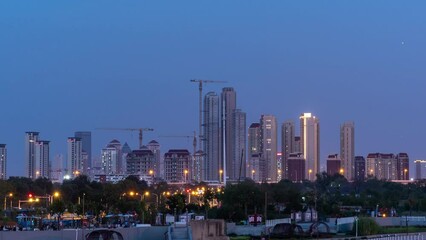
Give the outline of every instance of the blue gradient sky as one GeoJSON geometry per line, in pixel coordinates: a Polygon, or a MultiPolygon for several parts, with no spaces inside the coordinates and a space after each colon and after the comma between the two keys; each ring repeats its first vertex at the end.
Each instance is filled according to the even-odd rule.
{"type": "MultiPolygon", "coordinates": [[[[425,139],[426,39],[426,1],[176,1],[23,1],[6,0],[0,2],[0,142],[7,143],[9,153],[8,175],[24,175],[24,131],[40,131],[43,139],[51,141],[51,158],[60,153],[66,155],[66,138],[79,130],[93,130],[93,156],[99,155],[102,147],[113,138],[128,142],[133,148],[137,146],[137,133],[94,131],[98,127],[153,127],[156,131],[145,135],[146,140],[157,139],[158,135],[189,135],[198,128],[198,87],[188,81],[193,78],[225,80],[230,84],[213,84],[206,86],[205,91],[217,91],[226,86],[234,86],[238,95],[238,106],[247,112],[248,124],[258,120],[262,113],[276,115],[279,123],[287,119],[297,120],[301,112],[313,112],[321,121],[321,159],[339,150],[339,125],[346,120],[354,120],[356,125],[356,155],[365,155],[369,152],[407,152],[412,160],[426,158],[425,139]]],[[[191,141],[184,139],[158,139],[163,145],[163,152],[172,147],[191,147],[191,141]]]]}

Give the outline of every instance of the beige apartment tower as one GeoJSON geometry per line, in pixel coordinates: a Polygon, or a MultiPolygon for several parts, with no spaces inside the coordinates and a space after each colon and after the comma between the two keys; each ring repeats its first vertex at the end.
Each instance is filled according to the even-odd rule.
{"type": "Polygon", "coordinates": [[[340,150],[341,166],[343,170],[343,174],[347,180],[351,181],[354,180],[355,173],[354,162],[355,155],[354,132],[354,123],[352,122],[346,122],[340,126],[340,150]]]}
{"type": "Polygon", "coordinates": [[[320,172],[320,136],[319,119],[314,116],[310,113],[303,113],[300,117],[300,126],[301,150],[306,161],[305,168],[305,175],[308,180],[312,181],[316,179],[316,174],[320,172]]]}

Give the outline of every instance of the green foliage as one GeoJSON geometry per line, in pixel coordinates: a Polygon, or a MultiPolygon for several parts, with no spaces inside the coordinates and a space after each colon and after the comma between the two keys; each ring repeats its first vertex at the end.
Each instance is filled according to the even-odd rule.
{"type": "MultiPolygon", "coordinates": [[[[367,217],[362,217],[358,219],[358,235],[361,236],[372,235],[379,234],[381,231],[381,229],[379,225],[375,222],[373,218],[367,217]]],[[[355,234],[356,229],[356,224],[354,224],[353,229],[353,233],[355,234]]]]}

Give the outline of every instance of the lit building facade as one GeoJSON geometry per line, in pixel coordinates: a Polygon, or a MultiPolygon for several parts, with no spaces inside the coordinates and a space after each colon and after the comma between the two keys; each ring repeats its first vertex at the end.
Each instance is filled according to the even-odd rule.
{"type": "Polygon", "coordinates": [[[257,182],[261,179],[263,179],[263,173],[264,169],[261,170],[260,166],[261,144],[261,135],[260,124],[258,123],[252,123],[249,128],[248,131],[248,159],[246,177],[250,178],[257,182]]]}
{"type": "Polygon", "coordinates": [[[343,174],[347,180],[352,181],[350,180],[354,180],[354,175],[355,169],[354,165],[355,151],[355,145],[354,136],[355,138],[354,123],[352,122],[346,122],[340,126],[340,153],[341,163],[343,170],[343,174]]]}
{"type": "Polygon", "coordinates": [[[414,161],[415,167],[415,180],[419,180],[424,179],[426,178],[426,160],[416,160],[414,161]]]}
{"type": "Polygon", "coordinates": [[[164,155],[165,171],[165,178],[164,178],[166,182],[175,183],[191,183],[190,175],[191,177],[190,169],[190,165],[191,155],[189,151],[185,149],[171,149],[164,155]]]}
{"type": "Polygon", "coordinates": [[[157,141],[153,140],[147,144],[147,148],[153,152],[155,160],[154,162],[154,166],[153,168],[155,177],[163,178],[164,176],[164,163],[162,160],[161,154],[160,145],[157,141]]]}
{"type": "Polygon", "coordinates": [[[307,177],[308,175],[308,180],[312,181],[316,179],[316,174],[320,172],[320,133],[319,120],[314,116],[310,113],[303,113],[300,117],[301,150],[304,156],[306,162],[305,167],[305,173],[307,177]]]}
{"type": "Polygon", "coordinates": [[[222,151],[224,151],[222,154],[222,158],[225,157],[225,168],[220,168],[219,171],[221,171],[224,177],[230,180],[236,180],[238,177],[238,164],[239,160],[235,158],[236,145],[235,137],[236,131],[234,117],[234,113],[236,109],[236,93],[232,87],[227,87],[222,89],[221,98],[221,115],[223,119],[221,119],[221,131],[223,135],[221,139],[222,151]]]}
{"type": "Polygon", "coordinates": [[[401,180],[409,180],[410,173],[409,168],[409,157],[407,153],[399,153],[396,155],[397,163],[397,167],[398,179],[401,180]]]}
{"type": "Polygon", "coordinates": [[[262,115],[260,120],[261,140],[261,156],[263,163],[264,161],[264,166],[261,166],[261,170],[263,167],[265,175],[264,174],[262,181],[271,182],[277,182],[277,176],[278,172],[276,154],[277,156],[277,124],[275,116],[271,115],[262,115]]]}
{"type": "Polygon", "coordinates": [[[36,144],[39,139],[39,132],[26,132],[25,139],[25,154],[26,172],[26,176],[29,178],[33,179],[33,180],[37,178],[36,161],[36,144]]]}
{"type": "Polygon", "coordinates": [[[151,150],[147,149],[137,149],[139,150],[134,150],[126,156],[126,167],[127,165],[126,173],[130,175],[147,176],[149,176],[153,174],[153,170],[155,165],[155,158],[154,154],[151,150]]]}
{"type": "Polygon", "coordinates": [[[67,141],[67,171],[66,171],[68,176],[77,176],[82,173],[84,172],[84,167],[82,155],[82,142],[80,138],[73,137],[69,137],[67,141]]]}
{"type": "Polygon", "coordinates": [[[232,127],[234,128],[232,132],[233,136],[232,141],[234,142],[233,146],[233,150],[232,161],[229,162],[230,166],[228,165],[227,175],[230,180],[242,180],[246,175],[246,168],[247,156],[246,158],[247,153],[246,148],[247,144],[246,135],[247,137],[246,124],[246,113],[241,111],[240,109],[235,109],[233,113],[233,117],[232,118],[233,122],[232,127]]]}
{"type": "Polygon", "coordinates": [[[365,180],[366,172],[365,173],[366,167],[366,162],[364,157],[362,156],[355,156],[354,161],[354,180],[359,181],[363,181],[365,180]]]}
{"type": "Polygon", "coordinates": [[[50,161],[50,150],[49,141],[46,141],[40,140],[36,142],[35,147],[35,162],[36,178],[40,178],[38,177],[50,179],[51,166],[50,161]]]}
{"type": "Polygon", "coordinates": [[[374,177],[375,177],[380,180],[398,180],[397,164],[397,160],[394,154],[373,153],[369,153],[367,157],[366,162],[366,166],[367,176],[374,177]]]}
{"type": "Polygon", "coordinates": [[[0,180],[6,180],[7,178],[7,170],[6,172],[7,166],[7,151],[6,144],[0,144],[0,180]]]}
{"type": "Polygon", "coordinates": [[[91,132],[89,131],[78,131],[73,135],[77,138],[81,138],[80,139],[82,143],[82,152],[85,152],[87,156],[83,161],[83,173],[87,173],[88,171],[88,169],[92,168],[92,151],[91,136],[91,132]]]}
{"type": "Polygon", "coordinates": [[[219,98],[217,94],[213,92],[210,92],[205,95],[204,102],[204,118],[203,135],[204,139],[203,144],[205,157],[204,172],[204,181],[219,181],[219,170],[222,169],[223,163],[221,160],[223,160],[222,151],[222,134],[220,130],[220,109],[219,98]]]}
{"type": "Polygon", "coordinates": [[[282,124],[281,131],[281,141],[282,161],[281,165],[282,167],[281,171],[283,180],[284,179],[288,179],[288,163],[287,161],[290,154],[291,153],[297,152],[295,148],[295,125],[293,121],[286,121],[282,124]]]}

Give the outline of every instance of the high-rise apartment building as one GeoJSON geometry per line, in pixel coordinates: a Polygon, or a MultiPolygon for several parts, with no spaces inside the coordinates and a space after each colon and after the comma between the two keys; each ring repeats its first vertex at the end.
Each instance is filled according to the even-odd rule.
{"type": "Polygon", "coordinates": [[[235,127],[234,114],[236,107],[236,93],[232,87],[227,87],[222,89],[221,98],[221,116],[222,118],[221,131],[223,135],[221,140],[223,153],[221,157],[225,157],[225,168],[219,170],[223,170],[223,177],[227,178],[230,180],[235,180],[238,175],[238,167],[235,163],[240,162],[235,159],[235,127]]]}
{"type": "Polygon", "coordinates": [[[107,146],[101,150],[101,165],[102,173],[105,174],[109,175],[116,174],[121,174],[122,172],[121,166],[122,168],[121,159],[122,161],[121,154],[121,143],[117,140],[113,139],[107,146]]]}
{"type": "Polygon", "coordinates": [[[347,180],[353,180],[354,178],[354,162],[355,154],[354,127],[354,123],[352,122],[346,122],[340,126],[340,154],[341,162],[343,170],[343,174],[347,180]]]}
{"type": "Polygon", "coordinates": [[[157,141],[153,140],[147,144],[147,148],[153,152],[155,160],[154,163],[153,169],[152,169],[154,172],[154,176],[157,177],[163,178],[164,176],[164,163],[162,160],[160,149],[160,145],[157,141]]]}
{"type": "Polygon", "coordinates": [[[399,153],[396,155],[397,163],[397,169],[398,179],[401,180],[409,180],[409,172],[410,174],[409,167],[409,158],[407,153],[399,153]]]}
{"type": "Polygon", "coordinates": [[[84,172],[83,166],[82,155],[82,142],[80,138],[73,137],[69,137],[67,141],[67,171],[67,175],[72,176],[77,176],[82,173],[84,172]]]}
{"type": "Polygon", "coordinates": [[[267,178],[263,176],[264,169],[263,168],[261,172],[260,164],[261,165],[260,159],[261,151],[261,135],[260,124],[258,123],[252,123],[249,128],[248,131],[248,161],[247,168],[246,177],[252,178],[254,181],[258,182],[265,178],[267,178]]]}
{"type": "Polygon", "coordinates": [[[414,161],[415,165],[415,180],[419,180],[424,179],[426,178],[426,160],[416,160],[414,161]]]}
{"type": "Polygon", "coordinates": [[[320,142],[319,137],[320,133],[319,122],[318,118],[317,118],[310,113],[305,113],[300,116],[301,150],[304,156],[306,162],[305,167],[305,173],[308,178],[308,180],[312,181],[316,179],[316,174],[320,172],[320,142]]]}
{"type": "Polygon", "coordinates": [[[35,144],[35,164],[36,178],[46,178],[50,179],[51,166],[50,159],[50,150],[49,141],[38,140],[35,144]]]}
{"type": "Polygon", "coordinates": [[[86,171],[90,168],[92,168],[92,156],[91,137],[91,132],[89,131],[79,131],[75,132],[75,138],[80,138],[82,143],[82,151],[86,153],[87,157],[87,160],[83,161],[83,172],[86,173],[89,171],[86,171]]]}
{"type": "Polygon", "coordinates": [[[295,136],[294,141],[294,152],[296,153],[303,152],[301,148],[301,137],[299,136],[295,136]]]}
{"type": "Polygon", "coordinates": [[[355,156],[354,161],[354,180],[359,181],[364,181],[365,179],[365,173],[366,165],[365,158],[362,156],[355,156]]]}
{"type": "Polygon", "coordinates": [[[0,144],[0,180],[6,180],[7,178],[7,173],[6,169],[7,165],[7,151],[6,144],[0,144]]]}
{"type": "Polygon", "coordinates": [[[296,152],[295,145],[295,125],[293,121],[286,121],[282,123],[281,132],[281,141],[282,161],[281,165],[282,167],[281,171],[283,180],[284,179],[288,179],[288,161],[287,161],[290,154],[296,152]]]}
{"type": "Polygon", "coordinates": [[[25,152],[26,174],[27,177],[33,179],[33,180],[37,178],[36,169],[36,143],[39,139],[39,132],[26,132],[25,139],[25,152]]]}
{"type": "Polygon", "coordinates": [[[340,160],[338,154],[330,154],[332,155],[328,155],[327,162],[327,174],[331,176],[335,175],[336,174],[344,174],[344,170],[345,169],[341,168],[341,158],[340,160]]]}
{"type": "Polygon", "coordinates": [[[246,157],[247,153],[246,148],[247,142],[246,133],[247,135],[246,128],[246,113],[241,111],[240,109],[235,109],[233,113],[232,121],[233,133],[232,141],[234,142],[233,146],[233,150],[232,161],[228,161],[229,164],[227,168],[227,174],[230,180],[240,180],[245,178],[246,172],[246,157]]]}
{"type": "MultiPolygon", "coordinates": [[[[261,158],[264,163],[264,173],[262,181],[271,182],[277,182],[277,178],[278,172],[276,156],[277,154],[277,124],[275,116],[271,115],[262,115],[260,120],[261,140],[261,158]]],[[[262,172],[262,165],[261,170],[262,172]]]]}
{"type": "Polygon", "coordinates": [[[205,157],[204,172],[204,180],[209,181],[219,181],[219,171],[223,166],[223,156],[221,155],[222,151],[222,142],[221,140],[222,134],[220,130],[220,110],[219,98],[217,94],[213,92],[210,92],[205,95],[204,102],[204,119],[203,134],[204,140],[203,144],[205,157]]]}
{"type": "Polygon", "coordinates": [[[123,166],[122,164],[122,169],[123,173],[127,173],[127,160],[126,160],[129,153],[133,152],[132,151],[130,147],[127,142],[125,142],[122,147],[121,150],[121,159],[123,166]]]}
{"type": "Polygon", "coordinates": [[[189,151],[185,149],[171,149],[164,155],[165,175],[165,181],[169,182],[190,183],[192,179],[188,178],[191,176],[190,165],[191,155],[189,151]]]}
{"type": "Polygon", "coordinates": [[[373,177],[375,177],[380,180],[398,180],[397,164],[397,160],[394,154],[373,153],[369,153],[367,157],[366,162],[366,167],[367,175],[373,177]]]}

